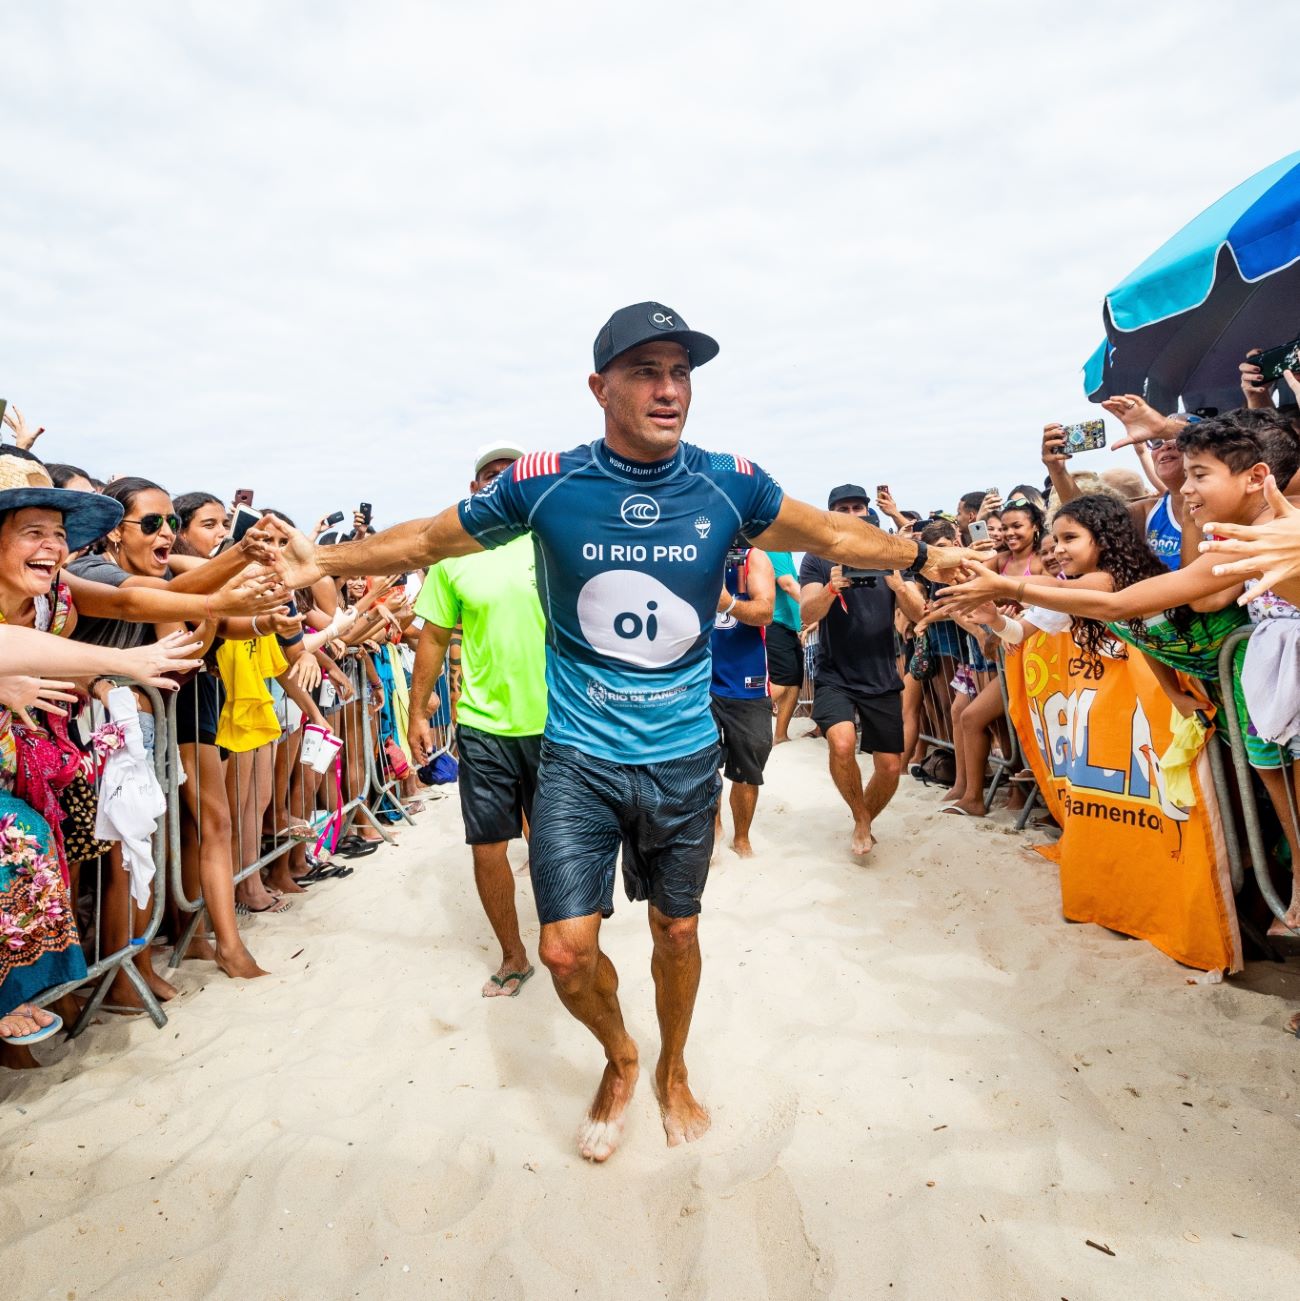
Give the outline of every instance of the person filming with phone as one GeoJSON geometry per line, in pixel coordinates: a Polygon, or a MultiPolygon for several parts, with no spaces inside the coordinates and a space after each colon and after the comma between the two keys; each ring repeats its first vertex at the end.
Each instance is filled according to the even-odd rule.
{"type": "MultiPolygon", "coordinates": [[[[899,606],[910,621],[922,618],[923,604],[897,571],[853,568],[808,553],[803,560],[800,574],[802,619],[805,626],[821,622],[820,657],[815,680],[812,715],[828,742],[830,774],[855,820],[851,844],[853,854],[864,858],[875,845],[871,827],[898,787],[903,747],[902,684],[898,674],[894,635],[895,611],[899,606]],[[872,755],[873,773],[864,788],[855,749],[859,724],[862,731],[857,749],[872,755]]],[[[870,505],[864,487],[844,483],[829,493],[828,510],[867,519],[870,505]]]]}

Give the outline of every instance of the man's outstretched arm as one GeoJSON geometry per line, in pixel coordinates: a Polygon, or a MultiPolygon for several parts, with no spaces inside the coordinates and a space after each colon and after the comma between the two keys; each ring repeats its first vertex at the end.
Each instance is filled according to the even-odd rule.
{"type": "MultiPolygon", "coordinates": [[[[905,570],[913,565],[919,550],[916,542],[900,535],[889,535],[862,519],[845,513],[820,510],[787,495],[783,500],[776,518],[770,526],[750,541],[766,551],[804,551],[834,562],[862,568],[905,570]]],[[[963,564],[981,563],[981,554],[956,547],[934,547],[929,550],[924,572],[932,578],[956,570],[963,564]]]]}
{"type": "Polygon", "coordinates": [[[469,554],[484,548],[464,529],[457,506],[451,506],[432,518],[405,522],[360,540],[329,546],[318,546],[296,531],[282,555],[285,581],[291,587],[307,586],[322,576],[342,577],[396,574],[431,565],[444,558],[469,554]]]}

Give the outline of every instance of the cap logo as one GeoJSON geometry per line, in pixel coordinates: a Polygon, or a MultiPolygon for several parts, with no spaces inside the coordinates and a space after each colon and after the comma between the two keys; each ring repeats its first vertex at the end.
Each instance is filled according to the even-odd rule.
{"type": "Polygon", "coordinates": [[[650,322],[656,329],[665,330],[677,330],[677,326],[671,313],[657,312],[652,313],[649,317],[650,322]]]}
{"type": "Polygon", "coordinates": [[[652,526],[659,521],[660,513],[658,503],[651,497],[641,494],[633,494],[623,500],[620,509],[620,514],[623,521],[630,526],[639,528],[652,526]]]}

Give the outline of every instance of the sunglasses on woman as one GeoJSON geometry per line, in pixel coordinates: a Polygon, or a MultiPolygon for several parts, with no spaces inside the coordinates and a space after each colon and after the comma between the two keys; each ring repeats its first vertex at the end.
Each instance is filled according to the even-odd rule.
{"type": "Polygon", "coordinates": [[[180,527],[180,522],[178,516],[174,514],[151,513],[143,516],[138,519],[123,519],[120,523],[137,525],[144,536],[151,536],[158,533],[165,524],[173,534],[178,534],[180,527]]]}

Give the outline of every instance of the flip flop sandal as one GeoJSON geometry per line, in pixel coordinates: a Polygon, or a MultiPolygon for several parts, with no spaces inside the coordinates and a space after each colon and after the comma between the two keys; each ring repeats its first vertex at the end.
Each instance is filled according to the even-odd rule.
{"type": "Polygon", "coordinates": [[[63,1020],[58,1014],[50,1013],[55,1019],[48,1025],[39,1027],[36,1031],[20,1036],[13,1036],[0,1039],[0,1044],[6,1044],[18,1046],[25,1045],[31,1045],[44,1041],[59,1032],[63,1027],[63,1020]]]}
{"type": "MultiPolygon", "coordinates": [[[[516,997],[522,988],[535,972],[535,968],[530,965],[526,971],[508,973],[504,976],[492,975],[489,979],[491,983],[504,990],[506,985],[512,980],[517,981],[514,990],[503,995],[507,997],[516,997]]],[[[485,994],[484,997],[492,997],[485,994]]]]}
{"type": "Polygon", "coordinates": [[[357,846],[341,847],[339,851],[344,857],[351,858],[363,857],[375,853],[380,847],[380,842],[363,842],[357,846]]]}
{"type": "Polygon", "coordinates": [[[236,915],[245,917],[253,915],[274,914],[282,914],[291,910],[294,902],[280,895],[273,904],[263,908],[253,908],[249,905],[237,902],[235,906],[236,915]]]}

